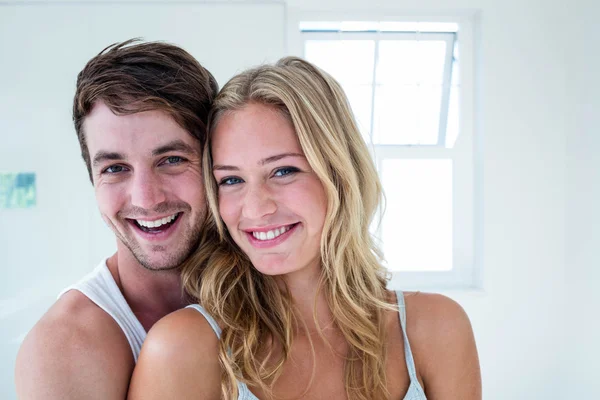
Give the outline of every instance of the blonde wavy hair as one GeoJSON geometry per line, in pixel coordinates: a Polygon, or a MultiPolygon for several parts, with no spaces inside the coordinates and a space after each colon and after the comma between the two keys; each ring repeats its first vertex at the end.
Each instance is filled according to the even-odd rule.
{"type": "MultiPolygon", "coordinates": [[[[190,258],[182,270],[184,287],[218,322],[222,328],[219,355],[222,368],[222,394],[225,399],[236,399],[239,395],[237,380],[259,388],[272,397],[272,388],[292,347],[294,327],[298,327],[292,299],[276,282],[276,277],[263,275],[254,269],[248,258],[233,241],[220,217],[218,207],[218,189],[212,173],[211,136],[222,117],[251,103],[263,104],[274,108],[291,121],[308,162],[322,183],[327,197],[327,211],[320,244],[322,270],[319,289],[326,297],[336,325],[342,332],[349,346],[345,364],[345,384],[348,400],[387,399],[386,360],[386,336],[383,312],[394,308],[386,297],[387,273],[381,265],[380,253],[368,229],[382,197],[381,186],[374,164],[358,128],[343,90],[333,78],[313,65],[299,58],[287,57],[272,65],[260,66],[237,75],[226,84],[215,99],[209,120],[209,136],[205,146],[203,160],[204,178],[210,212],[200,247],[190,258]]],[[[317,322],[316,307],[313,316],[317,322]]]]}

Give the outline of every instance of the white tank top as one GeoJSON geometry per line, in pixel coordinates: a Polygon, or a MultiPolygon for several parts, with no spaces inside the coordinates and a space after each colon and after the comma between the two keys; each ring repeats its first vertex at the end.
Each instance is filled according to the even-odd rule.
{"type": "Polygon", "coordinates": [[[78,283],[68,287],[59,294],[59,298],[65,293],[70,290],[78,290],[112,317],[122,330],[128,341],[134,357],[134,361],[137,363],[143,341],[145,340],[147,333],[129,306],[117,285],[113,277],[104,260],[89,274],[78,283]]]}

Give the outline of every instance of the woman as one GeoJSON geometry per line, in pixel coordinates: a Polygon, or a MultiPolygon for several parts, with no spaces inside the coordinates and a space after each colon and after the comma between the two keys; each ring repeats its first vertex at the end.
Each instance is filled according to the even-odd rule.
{"type": "Polygon", "coordinates": [[[482,396],[477,352],[469,321],[462,308],[445,296],[386,291],[386,274],[368,230],[382,193],[373,161],[357,128],[344,93],[335,79],[299,58],[284,58],[273,66],[264,66],[242,73],[227,83],[217,98],[211,115],[209,140],[204,152],[204,176],[211,213],[203,245],[183,270],[184,287],[203,307],[195,305],[167,316],[152,328],[144,345],[130,386],[130,398],[289,399],[478,399],[482,396]]]}

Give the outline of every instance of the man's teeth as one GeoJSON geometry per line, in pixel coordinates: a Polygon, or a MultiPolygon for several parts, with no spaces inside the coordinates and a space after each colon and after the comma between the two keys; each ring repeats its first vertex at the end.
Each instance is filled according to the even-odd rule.
{"type": "Polygon", "coordinates": [[[152,221],[136,220],[137,223],[141,226],[148,228],[155,228],[167,224],[171,222],[176,218],[177,214],[173,214],[173,215],[160,219],[152,221]]]}
{"type": "Polygon", "coordinates": [[[252,232],[253,237],[259,240],[263,241],[267,240],[271,240],[290,230],[292,226],[286,226],[284,227],[278,228],[274,230],[270,230],[265,232],[252,232]]]}

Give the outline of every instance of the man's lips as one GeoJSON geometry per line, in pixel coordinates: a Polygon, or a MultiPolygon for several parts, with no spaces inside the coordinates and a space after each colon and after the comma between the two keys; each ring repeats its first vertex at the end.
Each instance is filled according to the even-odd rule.
{"type": "Polygon", "coordinates": [[[180,213],[175,213],[167,216],[150,219],[135,219],[136,223],[142,227],[149,228],[158,228],[162,226],[166,225],[172,222],[177,218],[180,213]]]}
{"type": "Polygon", "coordinates": [[[125,218],[131,225],[135,227],[137,231],[146,234],[155,235],[169,231],[176,225],[180,218],[183,213],[179,212],[174,214],[173,214],[162,217],[150,219],[145,218],[143,219],[139,219],[125,218]]]}

